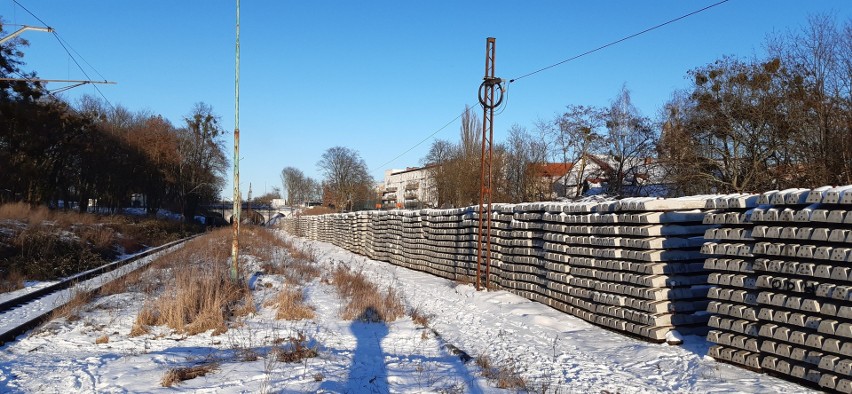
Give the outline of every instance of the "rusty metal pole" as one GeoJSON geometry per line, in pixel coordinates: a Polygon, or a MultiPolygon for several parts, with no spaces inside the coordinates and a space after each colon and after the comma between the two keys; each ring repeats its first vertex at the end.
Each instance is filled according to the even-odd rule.
{"type": "Polygon", "coordinates": [[[495,49],[496,39],[488,36],[486,44],[485,75],[479,91],[479,100],[484,110],[482,134],[480,185],[478,239],[477,269],[476,288],[481,291],[482,286],[483,267],[484,265],[485,283],[485,289],[490,287],[491,241],[492,176],[493,136],[493,122],[495,103],[495,86],[499,86],[501,80],[495,77],[495,49]]]}
{"type": "Polygon", "coordinates": [[[232,250],[232,262],[230,271],[231,279],[235,281],[239,280],[239,265],[238,261],[239,251],[239,243],[240,221],[241,198],[239,188],[239,138],[240,134],[239,127],[239,105],[240,45],[239,35],[240,29],[240,0],[236,0],[236,52],[235,75],[235,118],[234,141],[234,157],[233,204],[232,225],[233,229],[232,250]]]}

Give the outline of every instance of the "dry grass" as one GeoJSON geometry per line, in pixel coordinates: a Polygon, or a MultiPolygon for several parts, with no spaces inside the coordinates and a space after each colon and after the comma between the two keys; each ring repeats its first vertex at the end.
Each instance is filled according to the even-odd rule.
{"type": "Polygon", "coordinates": [[[240,239],[240,246],[244,253],[252,255],[263,261],[274,261],[280,253],[281,249],[286,248],[285,243],[282,239],[276,236],[272,230],[262,227],[248,225],[241,228],[240,239]]]}
{"type": "Polygon", "coordinates": [[[251,291],[247,290],[244,293],[242,303],[233,309],[233,315],[239,317],[243,317],[257,312],[257,309],[255,305],[253,294],[251,291]]]}
{"type": "Polygon", "coordinates": [[[175,268],[175,277],[171,283],[155,302],[151,311],[139,313],[146,317],[136,319],[142,324],[141,320],[154,321],[153,325],[165,325],[176,331],[194,335],[212,329],[215,335],[227,330],[226,323],[232,311],[237,309],[240,301],[244,300],[244,293],[249,289],[243,284],[238,284],[231,281],[225,268],[217,269],[206,264],[194,266],[175,268]]]}
{"type": "Polygon", "coordinates": [[[371,322],[391,322],[404,315],[404,305],[396,289],[390,287],[385,291],[381,291],[360,272],[353,272],[347,267],[341,265],[336,268],[332,275],[332,283],[340,296],[347,300],[347,304],[343,309],[341,317],[348,320],[359,320],[371,322]]]}
{"type": "Polygon", "coordinates": [[[415,308],[410,311],[409,315],[414,323],[422,327],[429,327],[429,320],[432,316],[424,314],[417,308],[415,308]]]}
{"type": "Polygon", "coordinates": [[[309,358],[317,357],[318,353],[316,347],[309,346],[303,333],[299,332],[296,337],[290,337],[285,345],[280,347],[275,347],[272,352],[276,360],[280,362],[291,363],[300,361],[309,358]]]}
{"type": "Polygon", "coordinates": [[[67,303],[51,312],[48,320],[52,320],[63,317],[70,321],[75,321],[80,319],[79,313],[83,310],[83,308],[91,302],[93,298],[93,292],[87,291],[76,290],[70,298],[67,303]]]}
{"type": "Polygon", "coordinates": [[[104,335],[102,336],[97,338],[95,341],[96,344],[105,344],[109,342],[109,337],[108,335],[104,335]]]}
{"type": "Polygon", "coordinates": [[[8,292],[20,289],[24,287],[26,278],[18,269],[13,269],[9,272],[4,274],[2,278],[0,278],[0,293],[4,292],[8,292]]]}
{"type": "Polygon", "coordinates": [[[521,377],[517,367],[514,363],[510,362],[499,365],[495,365],[488,356],[481,355],[476,358],[474,363],[482,369],[482,376],[494,383],[497,388],[504,389],[524,391],[528,391],[528,386],[525,380],[521,377]]]}
{"type": "Polygon", "coordinates": [[[78,235],[82,241],[88,244],[94,249],[98,251],[112,251],[117,243],[117,231],[107,226],[99,225],[93,225],[91,226],[86,226],[78,227],[78,235]]]}
{"type": "Polygon", "coordinates": [[[203,376],[209,373],[213,372],[219,368],[219,364],[214,362],[190,367],[174,368],[169,370],[163,377],[160,384],[164,387],[171,387],[176,384],[181,382],[203,376]]]}
{"type": "Polygon", "coordinates": [[[15,220],[29,223],[30,224],[39,224],[48,219],[50,211],[46,207],[42,206],[35,206],[35,207],[25,203],[11,203],[0,205],[0,219],[15,220]]]}
{"type": "Polygon", "coordinates": [[[235,282],[231,280],[228,266],[222,262],[227,261],[228,248],[223,239],[227,239],[231,235],[226,231],[216,231],[207,236],[193,240],[177,252],[165,256],[151,264],[155,267],[171,274],[162,285],[158,296],[140,311],[131,334],[143,334],[149,326],[165,325],[178,332],[193,335],[213,329],[214,335],[226,332],[228,319],[235,315],[251,313],[254,309],[254,302],[250,294],[250,290],[244,282],[235,282]]]}
{"type": "Polygon", "coordinates": [[[102,296],[117,294],[127,292],[130,288],[135,287],[140,284],[142,280],[142,276],[145,271],[144,269],[137,269],[139,270],[132,271],[125,275],[115,279],[105,284],[99,289],[98,294],[102,296]]]}
{"type": "Polygon", "coordinates": [[[292,320],[313,319],[315,316],[314,310],[306,304],[301,289],[295,288],[285,288],[280,291],[275,299],[268,302],[268,306],[277,305],[276,319],[292,320]]]}

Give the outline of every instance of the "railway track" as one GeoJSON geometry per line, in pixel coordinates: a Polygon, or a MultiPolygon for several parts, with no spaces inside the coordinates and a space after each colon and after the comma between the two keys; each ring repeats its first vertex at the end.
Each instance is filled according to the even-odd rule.
{"type": "Polygon", "coordinates": [[[168,253],[181,246],[189,240],[199,236],[195,235],[154,248],[145,251],[66,278],[58,282],[13,298],[0,301],[0,346],[12,341],[18,336],[38,326],[55,310],[66,304],[77,291],[93,291],[108,283],[143,267],[152,261],[159,255],[168,253]]]}

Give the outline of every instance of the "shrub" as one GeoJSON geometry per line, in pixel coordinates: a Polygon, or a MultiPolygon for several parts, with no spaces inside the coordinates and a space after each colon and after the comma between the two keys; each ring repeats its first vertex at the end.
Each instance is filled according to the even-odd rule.
{"type": "Polygon", "coordinates": [[[280,291],[275,299],[272,303],[277,304],[277,308],[276,319],[293,320],[312,319],[315,317],[314,310],[307,305],[305,303],[302,291],[296,288],[285,288],[280,291]]]}
{"type": "Polygon", "coordinates": [[[213,372],[219,368],[219,364],[214,362],[189,367],[173,368],[166,373],[161,380],[161,385],[164,387],[171,387],[175,384],[198,377],[203,376],[209,373],[213,372]]]}
{"type": "Polygon", "coordinates": [[[347,267],[339,265],[332,274],[332,282],[340,296],[346,299],[347,303],[342,312],[342,318],[349,320],[359,320],[371,322],[391,322],[404,315],[404,306],[399,295],[395,289],[391,287],[382,292],[360,272],[353,272],[347,267]]]}

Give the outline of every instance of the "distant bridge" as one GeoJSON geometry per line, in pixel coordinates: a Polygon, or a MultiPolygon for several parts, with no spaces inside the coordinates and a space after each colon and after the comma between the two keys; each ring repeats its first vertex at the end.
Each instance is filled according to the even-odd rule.
{"type": "MultiPolygon", "coordinates": [[[[265,224],[275,217],[278,216],[290,217],[292,214],[292,209],[289,207],[275,208],[268,205],[263,205],[243,203],[241,210],[241,218],[242,222],[249,221],[254,224],[265,224]]],[[[229,203],[221,203],[219,204],[212,204],[202,205],[202,208],[211,213],[220,213],[228,223],[232,223],[233,209],[233,204],[229,203]]]]}

